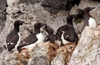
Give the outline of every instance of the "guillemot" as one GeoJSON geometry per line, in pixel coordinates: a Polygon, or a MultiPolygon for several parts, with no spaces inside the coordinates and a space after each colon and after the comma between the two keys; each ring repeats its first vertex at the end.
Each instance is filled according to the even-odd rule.
{"type": "Polygon", "coordinates": [[[41,43],[44,42],[45,36],[41,33],[40,28],[46,24],[38,23],[36,23],[34,26],[34,30],[35,32],[30,35],[23,40],[22,44],[19,45],[17,49],[18,49],[20,52],[22,48],[26,48],[30,50],[32,50],[32,49],[37,43],[41,43]]]}
{"type": "Polygon", "coordinates": [[[73,18],[77,16],[77,14],[72,14],[74,15],[69,15],[66,20],[67,20],[67,24],[62,26],[58,28],[56,35],[58,35],[59,38],[61,38],[62,31],[64,31],[71,30],[71,29],[75,31],[73,27],[73,21],[72,23],[73,18]]]}
{"type": "Polygon", "coordinates": [[[45,26],[44,31],[45,29],[48,34],[45,38],[45,42],[48,42],[55,43],[60,46],[61,46],[61,42],[60,38],[56,35],[54,34],[54,30],[48,26],[45,26]]]}
{"type": "Polygon", "coordinates": [[[85,9],[84,7],[83,14],[84,20],[84,24],[82,30],[83,32],[83,30],[85,27],[86,26],[90,26],[88,27],[95,28],[96,26],[96,22],[93,18],[89,13],[91,10],[95,8],[96,7],[86,7],[85,9]]]}
{"type": "Polygon", "coordinates": [[[77,14],[74,15],[71,15],[67,17],[67,24],[62,26],[58,28],[56,35],[58,35],[58,37],[62,40],[63,44],[64,45],[70,42],[75,42],[75,40],[77,45],[78,37],[73,26],[73,21],[72,23],[73,18],[77,16],[77,14]],[[77,39],[77,40],[76,41],[76,39],[77,39]]]}
{"type": "Polygon", "coordinates": [[[9,52],[10,51],[14,49],[17,50],[17,46],[19,45],[20,41],[20,36],[21,38],[19,31],[19,26],[23,24],[25,22],[18,20],[17,19],[14,23],[14,28],[8,35],[6,39],[6,44],[9,52]]]}

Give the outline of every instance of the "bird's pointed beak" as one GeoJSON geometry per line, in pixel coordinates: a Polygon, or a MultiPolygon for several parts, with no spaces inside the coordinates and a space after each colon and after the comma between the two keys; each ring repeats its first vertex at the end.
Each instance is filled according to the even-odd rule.
{"type": "Polygon", "coordinates": [[[26,22],[22,21],[22,24],[26,22]]]}
{"type": "Polygon", "coordinates": [[[23,21],[20,21],[20,25],[21,25],[26,22],[23,21]]]}
{"type": "Polygon", "coordinates": [[[91,10],[95,8],[96,7],[92,7],[90,8],[91,10]]]}
{"type": "Polygon", "coordinates": [[[29,24],[25,22],[23,20],[20,24],[29,24]]]}
{"type": "Polygon", "coordinates": [[[29,24],[25,22],[24,24],[29,24]]]}
{"type": "Polygon", "coordinates": [[[76,14],[74,15],[72,16],[75,17],[78,15],[76,14]]]}
{"type": "Polygon", "coordinates": [[[41,24],[41,26],[46,26],[46,24],[41,24]]]}

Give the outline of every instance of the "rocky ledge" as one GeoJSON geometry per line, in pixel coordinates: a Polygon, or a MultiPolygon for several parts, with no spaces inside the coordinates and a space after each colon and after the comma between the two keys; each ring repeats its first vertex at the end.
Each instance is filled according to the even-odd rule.
{"type": "MultiPolygon", "coordinates": [[[[7,7],[6,11],[7,13],[6,18],[7,18],[5,22],[4,23],[2,30],[0,30],[0,37],[3,37],[1,38],[0,39],[0,65],[99,65],[100,63],[100,51],[99,53],[100,45],[100,25],[93,29],[87,26],[82,33],[77,46],[76,46],[72,44],[59,47],[53,43],[46,43],[46,42],[38,44],[34,47],[32,51],[23,50],[23,51],[19,53],[20,52],[14,51],[16,52],[11,52],[7,51],[5,44],[6,45],[5,39],[6,41],[6,37],[13,28],[13,24],[15,20],[21,20],[26,22],[28,24],[21,26],[20,30],[22,38],[21,38],[22,40],[32,32],[34,31],[33,27],[36,22],[38,22],[45,23],[56,31],[58,28],[66,23],[66,18],[69,12],[61,11],[57,14],[52,14],[45,10],[45,8],[41,6],[41,3],[28,4],[28,5],[25,3],[20,3],[19,5],[15,5],[10,7],[7,7]],[[55,48],[57,49],[54,49],[55,48]]],[[[70,14],[75,14],[76,9],[81,8],[81,9],[88,6],[95,6],[96,8],[92,11],[90,13],[95,19],[97,22],[98,23],[100,22],[99,13],[100,8],[100,4],[96,1],[96,2],[89,0],[81,0],[79,6],[76,5],[71,9],[70,14]]],[[[74,28],[77,30],[82,27],[82,23],[80,24],[81,23],[75,24],[74,22],[74,28]]]]}

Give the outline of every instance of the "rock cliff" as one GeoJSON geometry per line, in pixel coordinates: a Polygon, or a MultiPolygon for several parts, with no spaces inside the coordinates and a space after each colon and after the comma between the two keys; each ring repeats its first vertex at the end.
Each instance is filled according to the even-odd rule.
{"type": "MultiPolygon", "coordinates": [[[[55,43],[46,43],[48,42],[41,43],[36,45],[31,52],[27,51],[23,51],[20,53],[16,51],[15,52],[11,52],[7,51],[6,46],[6,37],[13,28],[13,24],[15,20],[19,20],[24,21],[28,24],[25,24],[20,27],[21,39],[22,40],[34,31],[33,27],[36,22],[46,23],[49,26],[54,29],[54,32],[61,26],[67,23],[66,18],[69,14],[75,14],[77,13],[77,9],[82,9],[86,7],[91,6],[96,7],[95,9],[90,12],[90,13],[96,21],[98,25],[100,22],[100,11],[99,13],[100,7],[100,1],[96,0],[97,1],[91,0],[80,0],[77,2],[76,2],[73,0],[60,0],[62,1],[55,0],[34,0],[22,0],[20,4],[9,7],[6,7],[6,1],[2,0],[1,0],[0,5],[0,65],[98,65],[100,64],[100,60],[99,56],[100,54],[99,50],[100,46],[100,39],[99,41],[100,33],[100,25],[93,29],[87,26],[81,34],[81,36],[79,33],[80,38],[79,39],[78,45],[76,46],[72,44],[59,47],[56,49],[53,48],[56,47],[55,43]],[[51,2],[53,1],[53,3],[51,2]],[[73,3],[74,1],[74,5],[73,3]],[[71,5],[68,5],[69,4],[71,5]],[[78,5],[75,5],[76,4],[78,5]],[[66,10],[67,9],[69,10],[66,10]]],[[[81,30],[83,23],[83,19],[82,22],[76,24],[74,21],[74,27],[76,31],[76,32],[81,30]]],[[[43,31],[44,31],[42,27],[41,29],[43,31]]]]}

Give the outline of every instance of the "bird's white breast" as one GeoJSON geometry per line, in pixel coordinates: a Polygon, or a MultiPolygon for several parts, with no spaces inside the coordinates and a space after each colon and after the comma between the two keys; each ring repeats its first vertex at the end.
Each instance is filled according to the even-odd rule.
{"type": "Polygon", "coordinates": [[[21,1],[19,0],[6,0],[8,6],[10,6],[14,4],[17,4],[21,1]]]}
{"type": "Polygon", "coordinates": [[[21,40],[21,36],[19,32],[18,34],[19,38],[17,44],[15,45],[15,49],[17,49],[18,45],[19,45],[21,40]]]}
{"type": "Polygon", "coordinates": [[[65,40],[62,34],[61,38],[64,45],[68,44],[70,42],[66,40],[65,40]]]}
{"type": "Polygon", "coordinates": [[[89,26],[93,28],[97,27],[96,26],[96,22],[93,18],[89,17],[91,18],[87,21],[89,21],[89,26]]]}
{"type": "Polygon", "coordinates": [[[35,47],[37,43],[41,43],[44,42],[45,37],[43,37],[45,36],[41,33],[40,33],[35,36],[39,39],[34,43],[23,47],[25,48],[29,48],[30,46],[30,48],[35,47]]]}
{"type": "Polygon", "coordinates": [[[40,43],[44,42],[45,36],[41,33],[37,34],[36,36],[38,39],[39,40],[35,43],[40,43]]]}
{"type": "Polygon", "coordinates": [[[45,36],[41,33],[40,33],[35,36],[39,39],[34,43],[23,47],[24,48],[29,48],[27,49],[31,50],[35,47],[36,47],[37,42],[38,43],[40,43],[44,42],[45,36]]]}

